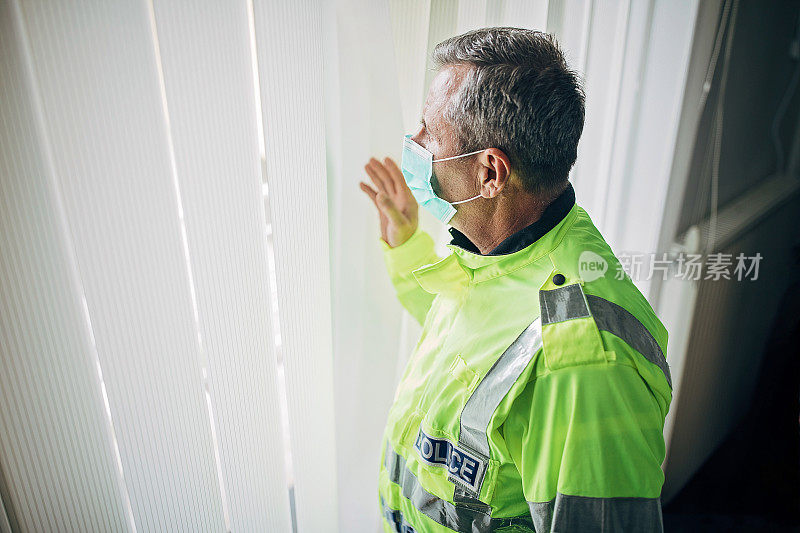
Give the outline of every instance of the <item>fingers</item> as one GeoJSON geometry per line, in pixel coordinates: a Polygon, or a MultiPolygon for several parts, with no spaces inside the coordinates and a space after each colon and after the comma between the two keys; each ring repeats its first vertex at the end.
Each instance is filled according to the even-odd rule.
{"type": "Polygon", "coordinates": [[[364,182],[360,182],[360,186],[361,190],[365,192],[370,198],[374,204],[376,208],[380,209],[376,200],[377,192],[364,182]]]}
{"type": "Polygon", "coordinates": [[[396,194],[397,191],[390,175],[381,162],[374,158],[370,158],[369,162],[364,167],[367,172],[380,191],[384,191],[388,194],[396,194]]]}
{"type": "Polygon", "coordinates": [[[383,181],[387,186],[387,192],[390,192],[396,194],[399,190],[396,185],[393,177],[387,168],[379,161],[375,159],[374,162],[381,177],[383,181]]]}
{"type": "Polygon", "coordinates": [[[384,160],[384,164],[394,184],[396,191],[400,191],[408,188],[401,170],[395,162],[394,160],[387,156],[384,160]]]}
{"type": "Polygon", "coordinates": [[[382,192],[379,192],[376,197],[376,201],[379,208],[395,226],[400,227],[410,223],[407,217],[404,216],[396,206],[389,196],[382,192]]]}
{"type": "Polygon", "coordinates": [[[365,164],[363,168],[369,176],[370,179],[378,190],[379,191],[385,191],[385,187],[382,182],[380,178],[377,174],[372,167],[371,160],[366,164],[365,164]]]}

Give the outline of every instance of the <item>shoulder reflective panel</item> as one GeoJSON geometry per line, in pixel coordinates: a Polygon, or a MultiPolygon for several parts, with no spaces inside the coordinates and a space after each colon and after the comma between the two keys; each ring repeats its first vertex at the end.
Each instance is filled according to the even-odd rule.
{"type": "MultiPolygon", "coordinates": [[[[435,522],[452,530],[463,533],[474,533],[491,532],[501,528],[517,525],[533,528],[533,524],[530,517],[524,516],[509,518],[492,518],[490,512],[453,504],[426,491],[406,465],[405,459],[394,451],[387,441],[386,448],[385,464],[390,481],[401,487],[403,496],[409,500],[416,509],[435,522]]],[[[398,532],[415,531],[402,529],[404,523],[406,527],[411,527],[397,510],[384,506],[384,515],[398,532]]]]}
{"type": "Polygon", "coordinates": [[[615,497],[605,498],[565,495],[557,492],[556,497],[547,502],[528,503],[537,533],[578,531],[583,532],[606,531],[632,531],[663,532],[663,523],[660,498],[615,497]]]}
{"type": "MultiPolygon", "coordinates": [[[[460,425],[459,444],[483,455],[488,461],[490,450],[487,431],[490,420],[502,400],[512,387],[534,355],[542,347],[541,320],[537,317],[503,353],[489,370],[465,404],[460,417],[460,425]]],[[[479,495],[483,477],[483,472],[476,485],[471,487],[475,496],[479,495]]]]}
{"type": "Polygon", "coordinates": [[[540,301],[542,326],[550,324],[578,318],[583,318],[591,316],[588,307],[581,285],[576,283],[559,288],[550,290],[540,290],[539,295],[540,301]]]}
{"type": "Polygon", "coordinates": [[[592,316],[598,329],[612,333],[638,351],[650,362],[657,365],[663,372],[671,389],[672,386],[670,370],[661,348],[649,330],[631,313],[617,304],[598,296],[584,293],[579,283],[550,290],[539,290],[543,326],[574,319],[592,316]]]}
{"type": "Polygon", "coordinates": [[[591,315],[581,282],[576,282],[554,288],[542,288],[553,286],[553,282],[548,281],[539,290],[539,301],[542,318],[542,337],[544,365],[550,371],[577,365],[606,362],[607,357],[599,330],[591,315]]]}
{"type": "Polygon", "coordinates": [[[610,332],[624,341],[639,352],[649,361],[657,365],[663,372],[670,387],[672,387],[670,370],[660,346],[646,327],[631,313],[617,304],[598,296],[587,294],[586,299],[599,329],[610,332]]]}

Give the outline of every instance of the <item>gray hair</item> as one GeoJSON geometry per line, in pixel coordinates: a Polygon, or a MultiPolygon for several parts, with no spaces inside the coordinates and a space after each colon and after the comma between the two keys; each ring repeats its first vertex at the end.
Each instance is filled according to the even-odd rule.
{"type": "Polygon", "coordinates": [[[502,150],[510,159],[512,168],[528,191],[537,194],[549,194],[563,190],[567,183],[569,172],[577,157],[577,147],[583,129],[585,113],[585,96],[579,74],[569,68],[555,39],[551,34],[513,27],[493,27],[474,30],[448,39],[438,44],[433,51],[434,68],[463,65],[469,67],[459,87],[445,107],[442,118],[453,126],[460,153],[494,147],[502,150]]]}

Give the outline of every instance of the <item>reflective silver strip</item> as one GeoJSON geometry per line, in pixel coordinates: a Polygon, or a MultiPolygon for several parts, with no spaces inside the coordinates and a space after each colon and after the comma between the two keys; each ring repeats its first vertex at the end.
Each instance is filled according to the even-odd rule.
{"type": "Polygon", "coordinates": [[[405,520],[402,514],[399,510],[394,510],[387,506],[382,496],[380,496],[380,501],[382,509],[383,515],[393,529],[397,533],[416,533],[416,530],[409,524],[405,520]]]}
{"type": "MultiPolygon", "coordinates": [[[[532,322],[502,354],[483,378],[467,401],[461,413],[460,420],[459,445],[475,451],[489,459],[490,449],[487,432],[490,421],[500,403],[510,390],[538,350],[542,347],[542,325],[580,317],[591,316],[580,284],[574,284],[557,289],[539,292],[541,316],[532,322]]],[[[468,488],[455,490],[457,501],[475,501],[480,492],[482,479],[475,492],[468,488]]]]}
{"type": "MultiPolygon", "coordinates": [[[[490,532],[501,528],[517,525],[533,528],[533,524],[528,516],[508,518],[492,518],[490,508],[484,511],[453,504],[428,492],[423,488],[414,474],[407,468],[405,459],[394,451],[387,441],[386,446],[385,464],[390,480],[401,487],[403,496],[409,500],[415,508],[435,522],[454,531],[465,533],[473,533],[490,532]]],[[[384,514],[389,520],[386,510],[392,513],[392,520],[399,515],[393,514],[395,510],[385,507],[384,514]]],[[[400,513],[400,524],[406,523],[400,513]]],[[[390,522],[395,528],[399,527],[394,522],[390,522]]],[[[416,525],[421,530],[423,525],[416,525]]]]}
{"type": "Polygon", "coordinates": [[[581,286],[579,283],[569,285],[551,290],[540,290],[539,295],[542,325],[546,325],[567,320],[578,318],[583,318],[591,316],[589,310],[588,305],[581,286]]]}
{"type": "Polygon", "coordinates": [[[649,361],[657,365],[663,372],[670,387],[672,387],[670,370],[661,348],[649,330],[631,313],[617,304],[598,296],[586,294],[588,305],[599,329],[609,332],[620,338],[640,353],[649,361]]]}
{"type": "MultiPolygon", "coordinates": [[[[572,284],[558,289],[539,291],[541,317],[532,322],[504,352],[489,370],[465,404],[460,417],[459,445],[471,450],[490,459],[490,450],[487,432],[490,420],[502,400],[508,393],[534,355],[542,346],[542,324],[550,324],[562,321],[593,316],[599,329],[610,332],[619,337],[662,369],[670,387],[672,387],[670,372],[661,348],[644,325],[629,312],[620,306],[602,298],[584,293],[580,284],[572,284]]],[[[476,490],[456,488],[456,501],[473,501],[480,494],[482,479],[476,490]]]]}
{"type": "Polygon", "coordinates": [[[461,413],[460,424],[459,444],[466,446],[488,457],[491,455],[487,433],[490,420],[502,400],[508,393],[536,352],[542,347],[541,320],[537,317],[501,355],[483,378],[467,401],[461,413]]]}
{"type": "Polygon", "coordinates": [[[556,497],[547,502],[528,502],[536,533],[551,532],[601,532],[622,531],[663,532],[663,522],[660,498],[646,498],[626,497],[602,498],[566,495],[557,492],[556,497]]]}

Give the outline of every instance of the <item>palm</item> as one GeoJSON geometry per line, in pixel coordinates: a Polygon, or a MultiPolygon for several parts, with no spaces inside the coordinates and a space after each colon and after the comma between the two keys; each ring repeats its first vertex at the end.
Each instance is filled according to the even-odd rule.
{"type": "Polygon", "coordinates": [[[372,200],[379,212],[381,235],[383,239],[392,247],[398,246],[406,241],[416,230],[418,223],[418,204],[405,181],[402,172],[394,161],[390,158],[385,158],[383,163],[373,158],[364,167],[377,190],[362,182],[360,184],[361,188],[372,200]]]}

